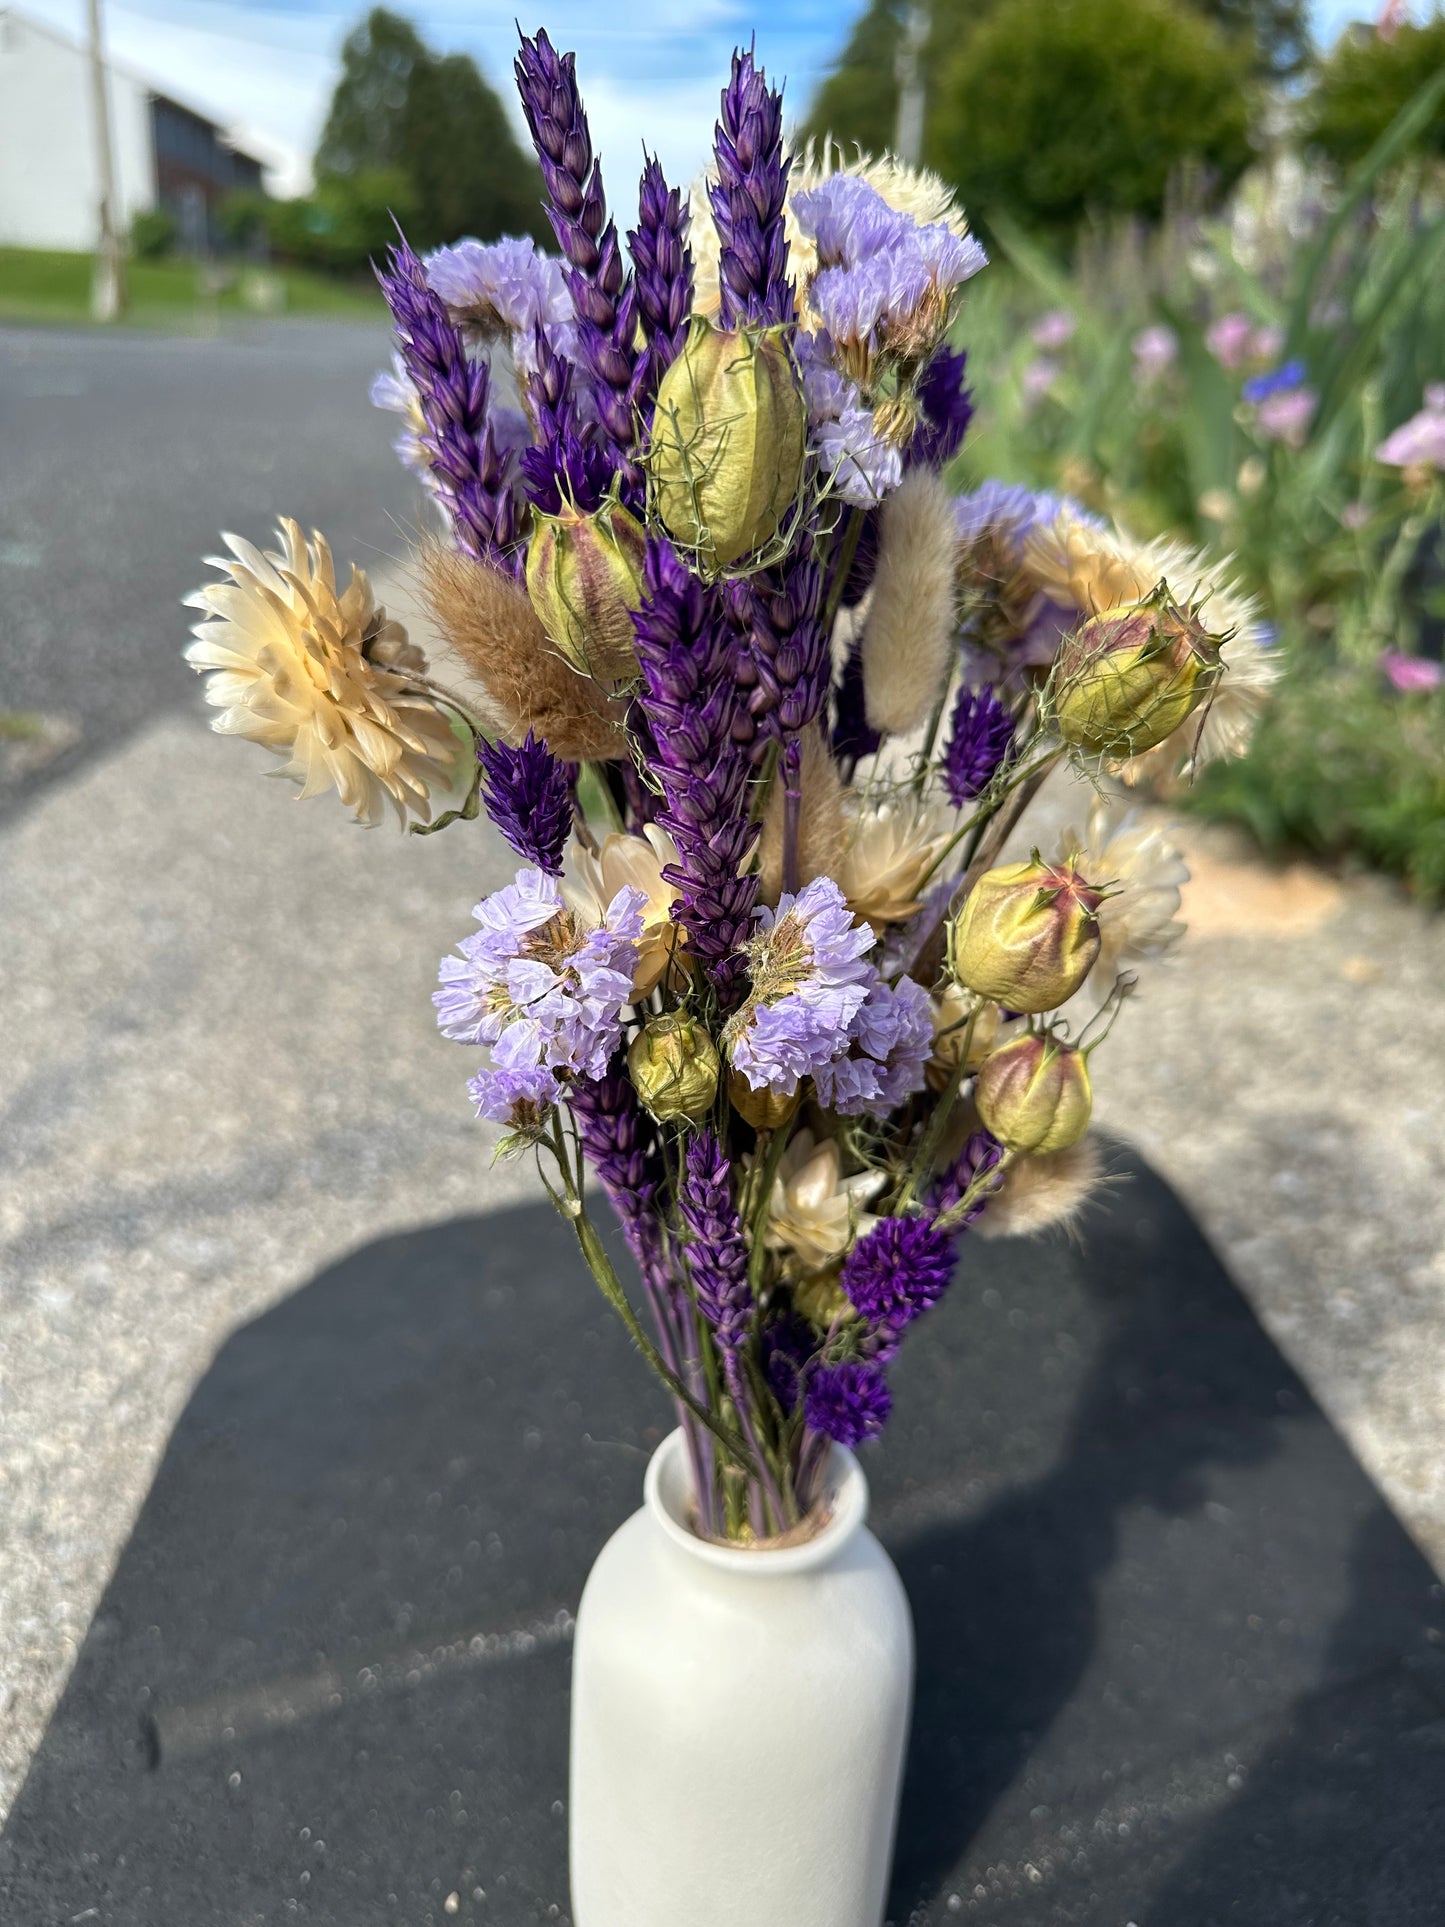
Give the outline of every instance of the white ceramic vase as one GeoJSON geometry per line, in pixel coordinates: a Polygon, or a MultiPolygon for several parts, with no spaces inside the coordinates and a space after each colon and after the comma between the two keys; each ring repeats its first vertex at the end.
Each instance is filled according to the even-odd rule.
{"type": "Polygon", "coordinates": [[[912,1624],[903,1586],[889,1558],[866,1527],[867,1483],[853,1454],[835,1447],[828,1472],[832,1517],[813,1539],[781,1550],[751,1551],[704,1542],[689,1530],[690,1478],[682,1432],[665,1439],[647,1468],[644,1504],[607,1543],[587,1580],[576,1623],[572,1687],[570,1833],[574,1927],[881,1927],[914,1676],[912,1624]]]}

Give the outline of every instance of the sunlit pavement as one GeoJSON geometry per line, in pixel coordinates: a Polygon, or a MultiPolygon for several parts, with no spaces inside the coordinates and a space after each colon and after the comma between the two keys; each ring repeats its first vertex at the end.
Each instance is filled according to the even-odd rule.
{"type": "MultiPolygon", "coordinates": [[[[0,847],[5,956],[0,1151],[0,1789],[12,1798],[181,1408],[225,1336],[343,1253],[379,1236],[531,1196],[527,1172],[490,1164],[491,1140],[468,1116],[465,1054],[435,1036],[428,1000],[437,958],[466,926],[469,906],[510,870],[508,855],[484,826],[460,826],[429,840],[357,830],[324,801],[301,806],[260,776],[265,757],[207,734],[197,688],[176,658],[185,627],[176,603],[222,523],[261,537],[275,509],[328,524],[341,554],[397,553],[409,498],[389,477],[386,426],[369,419],[363,379],[382,342],[304,329],[276,367],[253,345],[182,343],[171,385],[149,342],[86,340],[73,359],[52,341],[0,336],[7,376],[18,352],[33,374],[24,469],[7,459],[0,487],[0,703],[73,719],[78,743],[13,782],[0,847]]],[[[1445,1408],[1445,1091],[1441,1085],[1445,932],[1383,884],[1268,872],[1196,831],[1195,931],[1177,961],[1154,975],[1096,1063],[1102,1122],[1137,1145],[1187,1202],[1275,1338],[1424,1548],[1445,1567],[1445,1489],[1439,1413],[1445,1408]]]]}

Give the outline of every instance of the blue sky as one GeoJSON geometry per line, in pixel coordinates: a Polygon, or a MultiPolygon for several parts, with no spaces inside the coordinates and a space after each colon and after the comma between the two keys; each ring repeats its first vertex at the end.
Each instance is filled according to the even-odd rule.
{"type": "MultiPolygon", "coordinates": [[[[772,76],[785,76],[789,103],[800,113],[863,0],[631,0],[545,0],[535,15],[561,47],[575,49],[596,144],[617,187],[634,177],[644,135],[673,179],[687,180],[703,162],[731,48],[757,28],[759,54],[772,76]]],[[[306,161],[325,114],[342,37],[370,0],[104,0],[107,41],[112,55],[229,124],[277,169],[277,191],[296,191],[306,183],[306,161]]],[[[518,16],[530,27],[534,15],[508,0],[387,0],[397,11],[409,14],[438,49],[470,51],[493,83],[511,100],[510,64],[518,16]]],[[[17,0],[17,8],[79,38],[83,30],[84,0],[17,0]]],[[[1371,0],[1315,0],[1315,33],[1327,44],[1347,20],[1373,15],[1371,0]]],[[[1413,13],[1428,12],[1428,0],[1416,0],[1413,13]]]]}

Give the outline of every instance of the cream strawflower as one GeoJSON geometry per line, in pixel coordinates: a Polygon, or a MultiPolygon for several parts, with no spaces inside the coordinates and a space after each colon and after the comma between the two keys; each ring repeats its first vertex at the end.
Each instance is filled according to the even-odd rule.
{"type": "Polygon", "coordinates": [[[855,916],[873,925],[904,922],[919,909],[927,875],[950,834],[925,803],[910,796],[871,803],[851,792],[844,800],[845,847],[835,878],[855,916]]]}
{"type": "MultiPolygon", "coordinates": [[[[798,290],[801,320],[805,327],[817,327],[817,318],[807,306],[806,292],[817,268],[816,244],[801,230],[793,210],[793,197],[839,172],[860,177],[875,189],[889,206],[925,225],[943,223],[962,240],[970,229],[953,191],[936,173],[910,167],[890,155],[875,158],[860,154],[848,162],[840,146],[830,139],[810,144],[793,158],[784,213],[789,272],[798,290]]],[[[688,240],[694,263],[693,312],[712,317],[720,307],[719,262],[720,247],[709,198],[710,176],[697,176],[690,186],[688,240]]]]}
{"type": "Polygon", "coordinates": [[[211,724],[216,731],[242,736],[289,760],[279,774],[297,780],[301,799],[333,788],[361,822],[378,823],[388,802],[404,825],[410,812],[425,823],[430,817],[429,797],[450,785],[460,746],[433,698],[414,689],[408,678],[425,670],[426,657],[374,601],[367,575],[353,565],[347,590],[338,594],[330,549],[319,532],[307,543],[296,522],[284,518],[277,529],[284,551],[263,553],[239,537],[223,536],[234,559],[210,558],[231,580],[205,586],[185,599],[205,614],[184,654],[207,678],[205,698],[223,711],[211,724]]]}
{"type": "Polygon", "coordinates": [[[640,835],[617,833],[607,836],[596,856],[574,840],[569,843],[564,859],[563,896],[587,928],[605,928],[608,908],[621,888],[631,885],[645,896],[633,984],[634,995],[644,997],[661,981],[672,963],[674,987],[685,966],[685,931],[669,914],[678,892],[661,874],[664,866],[676,866],[680,860],[675,843],[664,831],[649,823],[640,835]]]}
{"type": "Polygon", "coordinates": [[[1185,933],[1185,924],[1176,920],[1181,904],[1181,888],[1191,874],[1181,854],[1160,828],[1143,821],[1137,812],[1122,810],[1101,796],[1094,801],[1084,827],[1066,829],[1057,840],[1056,855],[1061,862],[1071,861],[1109,892],[1096,911],[1100,932],[1100,951],[1088,981],[1101,997],[1108,992],[1121,968],[1134,962],[1159,960],[1171,952],[1185,933]]]}
{"type": "Polygon", "coordinates": [[[931,1001],[934,1036],[933,1050],[926,1071],[929,1088],[941,1093],[958,1066],[967,1044],[967,1070],[976,1071],[993,1048],[1013,1034],[1017,1026],[1004,1026],[1000,1005],[980,998],[953,981],[931,1001]]]}
{"type": "Polygon", "coordinates": [[[1063,509],[1050,522],[1034,527],[1025,544],[1022,574],[1031,585],[1054,602],[1087,615],[1136,604],[1166,581],[1174,600],[1197,611],[1212,634],[1225,638],[1221,652],[1222,674],[1205,701],[1170,738],[1123,768],[1128,781],[1244,753],[1279,666],[1265,646],[1266,629],[1255,601],[1237,586],[1230,563],[1212,561],[1202,552],[1167,536],[1142,543],[1120,531],[1092,526],[1063,509]]]}
{"type": "Polygon", "coordinates": [[[798,1270],[806,1274],[816,1273],[844,1257],[856,1238],[870,1229],[876,1220],[862,1209],[887,1183],[885,1173],[866,1173],[843,1179],[839,1146],[833,1139],[817,1143],[809,1130],[797,1131],[783,1153],[774,1182],[765,1241],[769,1249],[789,1251],[798,1270]]]}

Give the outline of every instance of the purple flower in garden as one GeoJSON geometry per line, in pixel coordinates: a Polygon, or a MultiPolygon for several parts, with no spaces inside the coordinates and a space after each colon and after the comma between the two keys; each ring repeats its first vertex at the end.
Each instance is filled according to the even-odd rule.
{"type": "Polygon", "coordinates": [[[1255,326],[1247,315],[1237,312],[1230,312],[1216,319],[1205,332],[1205,344],[1211,354],[1223,369],[1232,372],[1244,365],[1251,357],[1255,326]]]}
{"type": "Polygon", "coordinates": [[[740,874],[757,836],[748,814],[748,788],[753,768],[745,741],[749,734],[736,673],[740,642],[727,618],[719,592],[696,578],[667,542],[651,540],[644,565],[642,606],[633,619],[641,681],[635,712],[651,737],[646,761],[664,796],[653,820],[674,838],[680,862],[663,873],[680,891],[671,913],[687,929],[690,954],[704,964],[726,1007],[740,985],[744,964],[737,950],[748,929],[757,890],[757,876],[740,874]]]}
{"type": "Polygon", "coordinates": [[[809,1375],[804,1404],[806,1422],[811,1429],[850,1449],[880,1433],[892,1409],[892,1398],[882,1370],[876,1364],[859,1361],[845,1361],[834,1365],[818,1364],[809,1375]]]}
{"type": "Polygon", "coordinates": [[[468,1085],[481,1116],[512,1122],[517,1104],[546,1105],[560,1097],[566,1079],[602,1077],[621,1037],[620,1012],[629,1001],[646,897],[630,885],[616,893],[601,927],[584,930],[565,905],[558,882],[537,868],[522,868],[513,882],[477,904],[473,914],[482,929],[457,945],[460,954],[443,958],[434,1000],[442,1033],[455,1041],[490,1047],[492,1062],[468,1085]]]}
{"type": "Polygon", "coordinates": [[[1172,329],[1162,324],[1154,324],[1138,332],[1132,342],[1135,381],[1144,386],[1156,381],[1174,365],[1178,354],[1178,338],[1172,329]]]}
{"type": "Polygon", "coordinates": [[[940,766],[944,788],[955,807],[960,807],[983,794],[1011,753],[1015,729],[1009,712],[989,685],[976,688],[960,687],[954,708],[950,738],[940,766]]]}
{"type": "Polygon", "coordinates": [[[964,381],[966,354],[944,345],[936,350],[925,369],[918,386],[921,419],[908,450],[908,464],[944,468],[953,460],[961,447],[973,414],[972,396],[964,381]]]}
{"type": "Polygon", "coordinates": [[[480,744],[477,752],[483,769],[482,796],[489,816],[513,850],[551,876],[561,876],[563,852],[573,821],[572,774],[530,730],[524,742],[515,749],[500,741],[480,744]]]}
{"type": "Polygon", "coordinates": [[[794,895],[783,893],[775,911],[760,906],[754,914],[759,930],[746,944],[752,992],[725,1032],[733,1064],[753,1090],[767,1089],[775,1096],[792,1096],[802,1079],[846,1050],[849,1030],[877,977],[866,957],[875,940],[870,926],[855,921],[837,884],[819,876],[794,895]]]}
{"type": "MultiPolygon", "coordinates": [[[[959,1204],[979,1175],[996,1167],[1002,1155],[1002,1146],[988,1131],[981,1129],[971,1134],[953,1163],[939,1174],[933,1189],[932,1205],[936,1214],[941,1215],[959,1204]]],[[[1003,1181],[1000,1177],[977,1199],[961,1222],[961,1228],[972,1225],[984,1211],[988,1196],[1003,1181]]]]}
{"type": "Polygon", "coordinates": [[[951,1279],[956,1257],[954,1239],[929,1217],[891,1217],[881,1219],[856,1243],[844,1263],[839,1280],[843,1292],[858,1313],[871,1324],[900,1331],[939,1300],[951,1279]]]}
{"type": "Polygon", "coordinates": [[[513,458],[499,451],[488,418],[490,379],[486,364],[469,360],[460,330],[449,320],[442,300],[429,285],[421,262],[403,238],[389,251],[388,266],[377,274],[391,311],[402,364],[417,397],[422,423],[418,436],[430,468],[433,488],[448,513],[459,547],[478,558],[502,564],[520,574],[521,558],[512,553],[521,535],[520,509],[513,485],[513,458]]]}
{"type": "Polygon", "coordinates": [[[428,283],[445,302],[450,318],[469,337],[484,345],[505,334],[510,340],[519,376],[525,379],[535,367],[535,340],[539,329],[557,352],[570,359],[577,351],[576,319],[559,261],[537,249],[530,237],[508,237],[489,244],[470,239],[432,252],[422,260],[428,283]]]}
{"type": "Polygon", "coordinates": [[[1445,382],[1427,385],[1421,410],[1389,435],[1375,450],[1375,458],[1385,464],[1397,467],[1421,467],[1445,470],[1445,382]]]}
{"type": "Polygon", "coordinates": [[[715,144],[716,183],[708,190],[719,240],[720,322],[729,331],[746,324],[771,325],[794,319],[794,289],[787,277],[787,248],[784,225],[788,164],[782,149],[782,92],[770,89],[751,51],[733,54],[731,78],[723,91],[715,144]]]}
{"type": "Polygon", "coordinates": [[[1411,656],[1395,650],[1384,650],[1378,658],[1378,665],[1392,687],[1400,693],[1425,693],[1440,688],[1445,680],[1445,671],[1439,663],[1431,659],[1411,656]]]}
{"type": "Polygon", "coordinates": [[[634,268],[634,285],[638,317],[645,346],[634,377],[634,400],[650,406],[661,377],[684,344],[692,302],[693,274],[692,257],[687,244],[687,216],[680,190],[668,187],[657,159],[647,158],[640,186],[638,227],[627,235],[634,268]]]}
{"type": "Polygon", "coordinates": [[[1245,401],[1256,405],[1277,394],[1298,388],[1306,379],[1306,366],[1300,359],[1292,359],[1277,368],[1250,378],[1243,385],[1241,393],[1245,401]]]}
{"type": "Polygon", "coordinates": [[[748,1280],[749,1251],[732,1197],[729,1160],[711,1129],[699,1130],[688,1143],[678,1193],[678,1213],[687,1234],[686,1259],[699,1306],[730,1369],[730,1379],[737,1379],[736,1355],[745,1342],[752,1319],[753,1301],[748,1280]]]}
{"type": "Polygon", "coordinates": [[[636,297],[626,280],[615,224],[607,216],[599,165],[594,161],[588,124],[576,83],[574,55],[559,56],[543,30],[533,38],[524,37],[514,66],[519,92],[543,175],[549,219],[568,265],[563,274],[577,317],[579,353],[590,380],[596,415],[618,465],[632,486],[638,479],[629,456],[634,436],[632,394],[636,357],[636,297]]]}
{"type": "Polygon", "coordinates": [[[924,1087],[934,1040],[931,1001],[925,988],[906,976],[894,987],[878,977],[848,1027],[846,1051],[815,1067],[812,1073],[818,1100],[826,1108],[843,1115],[886,1115],[924,1087]]]}
{"type": "Polygon", "coordinates": [[[1077,324],[1074,316],[1066,310],[1051,310],[1039,319],[1030,330],[1030,341],[1045,354],[1057,353],[1067,346],[1075,334],[1077,324]]]}

